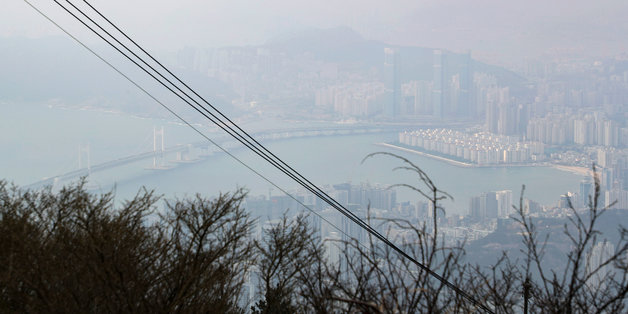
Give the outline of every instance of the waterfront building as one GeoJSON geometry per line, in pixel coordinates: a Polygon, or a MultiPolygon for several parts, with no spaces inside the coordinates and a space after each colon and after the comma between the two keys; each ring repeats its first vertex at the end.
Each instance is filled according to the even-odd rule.
{"type": "Polygon", "coordinates": [[[536,161],[543,159],[544,153],[544,147],[542,143],[534,142],[519,142],[516,138],[488,133],[475,133],[471,134],[447,129],[420,129],[420,130],[408,132],[400,132],[398,138],[400,143],[409,146],[451,157],[455,159],[463,160],[482,165],[489,164],[498,164],[521,163],[536,161]]]}
{"type": "Polygon", "coordinates": [[[619,127],[616,121],[608,119],[602,112],[595,111],[593,112],[581,112],[573,114],[567,113],[550,113],[543,117],[538,117],[527,121],[526,138],[533,141],[539,141],[547,144],[560,145],[573,143],[584,146],[592,146],[597,145],[611,147],[624,147],[628,145],[628,139],[623,138],[628,135],[628,131],[624,131],[625,128],[619,127]]]}

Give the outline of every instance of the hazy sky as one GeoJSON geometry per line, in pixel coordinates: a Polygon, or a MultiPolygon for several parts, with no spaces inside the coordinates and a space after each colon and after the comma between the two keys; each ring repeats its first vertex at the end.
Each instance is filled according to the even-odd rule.
{"type": "MultiPolygon", "coordinates": [[[[91,0],[92,4],[152,48],[162,50],[175,50],[184,46],[254,45],[263,43],[272,37],[314,27],[323,28],[338,26],[350,26],[367,38],[387,41],[394,44],[414,45],[459,50],[472,49],[475,55],[485,59],[494,57],[496,61],[517,60],[527,56],[566,54],[585,55],[611,55],[628,50],[628,23],[625,18],[628,13],[628,0],[538,0],[516,1],[490,0],[347,0],[343,1],[279,0],[220,0],[216,1],[188,0],[167,1],[161,0],[91,0]]],[[[0,36],[41,36],[59,34],[21,0],[3,0],[3,8],[0,12],[0,36]]],[[[91,36],[81,32],[81,27],[67,17],[51,0],[33,0],[32,2],[59,21],[64,26],[88,40],[91,36]]],[[[74,0],[78,5],[83,1],[74,0]]]]}

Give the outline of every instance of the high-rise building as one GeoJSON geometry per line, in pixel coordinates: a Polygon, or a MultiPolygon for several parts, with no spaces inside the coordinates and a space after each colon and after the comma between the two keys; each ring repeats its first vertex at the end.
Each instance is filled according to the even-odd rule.
{"type": "Polygon", "coordinates": [[[542,207],[539,203],[529,199],[524,199],[523,204],[523,210],[525,214],[533,214],[538,213],[542,211],[542,207]]]}
{"type": "MultiPolygon", "coordinates": [[[[343,232],[342,237],[341,235],[343,241],[351,241],[354,239],[360,243],[364,243],[367,239],[365,230],[347,217],[343,215],[341,218],[342,226],[341,224],[341,229],[343,232]]],[[[365,221],[366,218],[363,210],[357,210],[352,212],[365,221]]]]}
{"type": "Polygon", "coordinates": [[[615,249],[613,245],[606,241],[600,241],[591,249],[588,260],[589,262],[586,267],[586,273],[591,275],[586,282],[587,286],[591,289],[603,289],[606,280],[613,268],[612,263],[607,265],[607,261],[615,254],[615,249]]]}
{"type": "MultiPolygon", "coordinates": [[[[528,137],[537,138],[536,134],[527,134],[531,112],[530,104],[515,104],[514,98],[510,97],[509,88],[505,88],[494,88],[488,90],[485,102],[485,127],[488,132],[504,135],[528,135],[528,137]]],[[[529,132],[533,132],[532,128],[529,132]]]]}
{"type": "Polygon", "coordinates": [[[433,91],[432,103],[433,101],[432,111],[434,118],[439,119],[443,119],[444,109],[445,104],[446,86],[448,85],[446,79],[446,58],[442,50],[434,50],[433,55],[433,86],[432,93],[433,91]]]}
{"type": "Polygon", "coordinates": [[[402,85],[402,93],[404,97],[404,100],[408,106],[401,114],[424,115],[432,115],[432,81],[411,81],[402,85]]]}
{"type": "Polygon", "coordinates": [[[458,110],[459,115],[463,117],[471,117],[475,115],[475,107],[473,103],[472,91],[473,85],[473,70],[471,64],[471,53],[467,51],[467,53],[463,55],[462,66],[460,71],[459,80],[458,110]]]}
{"type": "Polygon", "coordinates": [[[593,191],[593,183],[590,178],[586,178],[588,179],[585,179],[580,182],[579,193],[578,197],[579,197],[579,205],[582,207],[587,207],[589,202],[589,197],[593,191]]]}
{"type": "Polygon", "coordinates": [[[399,52],[398,49],[392,48],[385,48],[384,51],[385,56],[384,63],[384,68],[386,95],[387,95],[383,110],[384,116],[388,118],[395,118],[400,114],[401,100],[401,93],[400,68],[399,52]]]}
{"type": "Polygon", "coordinates": [[[619,172],[619,180],[621,183],[621,188],[624,190],[628,190],[628,168],[621,168],[619,172]]]}
{"type": "Polygon", "coordinates": [[[516,122],[516,112],[510,102],[501,102],[498,106],[498,110],[497,133],[504,135],[513,135],[515,132],[516,126],[515,128],[516,122]]]}
{"type": "Polygon", "coordinates": [[[481,199],[485,208],[486,217],[489,218],[497,218],[498,216],[498,206],[496,194],[495,192],[489,192],[481,194],[481,199]]]}
{"type": "Polygon", "coordinates": [[[368,184],[354,185],[347,183],[333,185],[334,193],[338,193],[343,196],[339,201],[342,205],[344,200],[347,205],[356,205],[358,208],[365,209],[370,206],[370,208],[384,210],[390,210],[396,207],[397,202],[396,199],[396,191],[385,186],[380,186],[378,185],[372,186],[368,184]]]}
{"type": "Polygon", "coordinates": [[[511,190],[504,190],[495,192],[497,201],[498,213],[499,218],[507,218],[514,213],[513,205],[512,196],[513,195],[511,190]]]}
{"type": "Polygon", "coordinates": [[[497,196],[496,192],[486,192],[476,197],[472,197],[470,201],[470,215],[476,218],[484,219],[485,218],[498,218],[498,203],[497,196]]]}
{"type": "Polygon", "coordinates": [[[469,210],[469,214],[471,217],[478,218],[483,218],[485,214],[481,211],[481,201],[479,196],[475,196],[477,197],[473,197],[470,199],[469,210]]]}
{"type": "Polygon", "coordinates": [[[343,260],[342,257],[342,250],[340,247],[341,237],[337,231],[331,231],[324,239],[323,243],[324,243],[327,258],[329,262],[333,265],[337,267],[341,266],[343,260]]]}
{"type": "Polygon", "coordinates": [[[604,192],[604,203],[606,207],[610,207],[618,209],[628,209],[628,191],[617,189],[619,188],[613,188],[604,192]]]}
{"type": "Polygon", "coordinates": [[[499,110],[498,104],[496,100],[491,99],[488,100],[486,106],[485,115],[486,131],[493,133],[498,133],[499,110]]]}
{"type": "Polygon", "coordinates": [[[604,142],[602,143],[598,143],[599,145],[612,146],[617,147],[619,144],[619,134],[618,129],[615,122],[611,120],[607,120],[602,123],[604,123],[603,130],[603,136],[604,142]]]}
{"type": "Polygon", "coordinates": [[[526,133],[528,123],[530,119],[531,114],[531,110],[529,105],[521,104],[519,104],[516,109],[516,118],[515,133],[519,135],[525,135],[526,133]]]}

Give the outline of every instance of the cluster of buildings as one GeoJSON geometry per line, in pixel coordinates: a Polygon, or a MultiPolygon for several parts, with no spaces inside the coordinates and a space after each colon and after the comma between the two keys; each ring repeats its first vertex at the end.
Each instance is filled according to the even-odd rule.
{"type": "Polygon", "coordinates": [[[363,83],[343,83],[318,89],[315,94],[315,106],[323,109],[332,108],[334,112],[342,116],[364,118],[371,117],[382,112],[382,106],[386,95],[386,91],[383,83],[379,82],[365,82],[363,83]]]}
{"type": "MultiPolygon", "coordinates": [[[[365,66],[351,60],[346,62],[316,57],[314,52],[292,53],[268,47],[232,47],[206,50],[184,49],[179,53],[179,65],[217,79],[228,85],[237,95],[232,104],[244,109],[284,111],[293,116],[335,121],[347,118],[398,123],[457,123],[466,127],[481,128],[484,132],[465,132],[440,128],[427,128],[398,133],[400,145],[456,161],[479,165],[523,165],[539,161],[588,168],[595,162],[600,180],[600,204],[628,209],[628,61],[615,58],[596,60],[573,59],[529,60],[518,74],[475,62],[468,53],[453,53],[438,49],[432,50],[384,48],[369,54],[381,56],[365,66]]],[[[420,224],[427,221],[433,211],[428,203],[397,203],[394,191],[382,186],[341,184],[327,187],[326,192],[361,217],[366,217],[366,208],[370,205],[372,217],[386,217],[392,214],[420,224]]],[[[481,238],[493,229],[495,222],[512,215],[512,191],[489,191],[470,199],[467,217],[442,217],[443,234],[453,240],[481,238]]],[[[577,190],[569,193],[557,204],[543,206],[530,200],[524,200],[524,210],[531,215],[558,217],[569,212],[568,207],[587,208],[589,196],[595,191],[592,179],[584,179],[577,190]]],[[[345,217],[304,191],[296,194],[299,200],[362,241],[366,235],[345,217]]],[[[266,217],[279,217],[286,209],[300,207],[297,202],[287,197],[270,195],[266,197],[250,197],[247,201],[252,207],[263,209],[266,217]]],[[[320,231],[321,239],[343,240],[342,233],[328,228],[314,217],[312,222],[320,231]]],[[[337,248],[329,245],[330,256],[338,256],[337,248]]],[[[394,227],[388,231],[402,233],[394,227]]]]}
{"type": "MultiPolygon", "coordinates": [[[[609,206],[612,204],[616,208],[628,209],[628,149],[620,149],[609,147],[597,148],[597,159],[598,171],[602,193],[601,197],[605,206],[609,206]]],[[[581,193],[583,207],[586,207],[588,196],[594,191],[589,188],[591,192],[587,193],[581,193]]],[[[591,180],[581,182],[581,185],[592,185],[591,180]]]]}
{"type": "Polygon", "coordinates": [[[628,99],[628,69],[625,65],[626,58],[625,54],[604,59],[564,58],[543,58],[535,60],[529,59],[525,69],[518,69],[518,72],[523,74],[528,78],[538,83],[534,92],[539,102],[551,105],[551,107],[575,107],[575,108],[622,104],[626,103],[628,99]]]}
{"type": "Polygon", "coordinates": [[[438,120],[457,119],[472,119],[479,114],[488,90],[496,87],[496,79],[482,72],[475,71],[470,53],[457,54],[437,49],[432,51],[431,55],[412,55],[413,51],[400,48],[384,48],[382,52],[382,63],[376,67],[365,66],[361,68],[330,61],[316,60],[311,54],[293,55],[268,47],[229,47],[212,49],[185,48],[178,53],[177,62],[180,67],[198,72],[226,83],[237,95],[232,104],[245,109],[252,106],[278,109],[288,104],[294,109],[298,106],[322,117],[370,119],[391,121],[427,117],[438,120]],[[421,73],[430,68],[430,75],[417,75],[406,70],[417,64],[421,64],[421,73]],[[431,62],[427,66],[421,58],[429,58],[431,62]]]}
{"type": "MultiPolygon", "coordinates": [[[[366,217],[367,208],[374,217],[380,216],[387,212],[395,210],[398,206],[396,195],[396,191],[384,185],[363,183],[359,184],[342,183],[336,185],[323,187],[324,191],[346,208],[362,217],[366,217]]],[[[246,199],[246,207],[255,208],[255,212],[260,213],[260,217],[272,220],[278,218],[289,209],[298,209],[303,207],[299,203],[304,204],[313,210],[332,221],[339,223],[336,225],[344,225],[346,217],[329,207],[329,205],[308,191],[304,190],[300,190],[292,193],[296,200],[286,195],[261,195],[255,197],[251,196],[246,199]]],[[[314,225],[321,227],[320,221],[314,225]]],[[[323,232],[323,237],[329,232],[323,232]]]]}
{"type": "Polygon", "coordinates": [[[504,191],[486,192],[476,197],[472,197],[469,204],[469,216],[479,219],[490,218],[507,218],[514,213],[512,206],[513,204],[513,195],[511,190],[502,190],[504,191]]]}
{"type": "Polygon", "coordinates": [[[525,135],[528,140],[542,142],[546,144],[557,145],[567,145],[571,144],[582,145],[618,147],[628,147],[628,127],[622,127],[617,121],[609,119],[605,113],[601,111],[581,111],[576,113],[549,113],[544,116],[532,119],[528,123],[525,135]]]}
{"type": "Polygon", "coordinates": [[[484,132],[473,133],[469,133],[448,129],[421,129],[414,131],[408,131],[400,132],[398,140],[400,144],[414,148],[443,155],[451,158],[468,162],[479,165],[488,165],[532,162],[544,159],[544,144],[537,142],[521,142],[516,138],[484,132]]]}
{"type": "Polygon", "coordinates": [[[376,117],[387,120],[422,118],[428,117],[438,121],[450,118],[470,119],[477,114],[475,90],[479,84],[481,90],[494,82],[484,79],[485,73],[479,73],[477,80],[472,65],[472,60],[469,53],[455,56],[455,62],[449,62],[453,55],[440,50],[433,50],[432,76],[430,80],[402,80],[402,69],[404,65],[401,60],[401,51],[396,48],[384,48],[383,76],[376,81],[364,83],[358,86],[344,83],[330,87],[324,87],[316,91],[316,105],[334,110],[335,113],[345,117],[370,118],[376,117]]]}
{"type": "Polygon", "coordinates": [[[498,71],[474,61],[469,53],[454,53],[438,49],[422,51],[414,49],[386,47],[380,50],[379,64],[364,64],[317,59],[314,53],[293,54],[271,46],[204,49],[187,48],[179,51],[178,66],[200,72],[228,84],[237,94],[232,104],[249,108],[254,104],[256,108],[285,108],[294,113],[305,111],[319,118],[350,118],[391,121],[411,121],[416,118],[428,118],[432,121],[464,121],[482,123],[486,131],[502,135],[515,136],[552,145],[597,145],[624,147],[628,144],[628,129],[625,106],[628,102],[628,68],[623,60],[528,60],[525,67],[519,70],[528,80],[506,70],[498,71]]]}

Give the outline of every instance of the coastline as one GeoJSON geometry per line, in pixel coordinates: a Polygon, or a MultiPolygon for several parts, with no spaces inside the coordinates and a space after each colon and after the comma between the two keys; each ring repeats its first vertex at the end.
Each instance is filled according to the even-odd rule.
{"type": "Polygon", "coordinates": [[[592,170],[588,168],[577,166],[572,166],[556,164],[550,164],[550,166],[554,168],[559,170],[568,172],[584,176],[592,176],[592,170]]]}
{"type": "Polygon", "coordinates": [[[399,146],[387,143],[375,143],[375,145],[390,148],[407,152],[431,158],[438,160],[443,161],[450,164],[461,167],[477,167],[479,166],[469,163],[462,162],[439,156],[411,149],[406,148],[399,146]]]}
{"type": "Polygon", "coordinates": [[[592,170],[584,167],[547,163],[521,164],[502,164],[480,165],[458,161],[441,156],[436,155],[421,151],[411,149],[387,143],[375,143],[375,145],[411,153],[430,158],[448,163],[455,166],[469,168],[481,168],[512,167],[551,167],[555,169],[583,176],[592,176],[592,170]]]}

